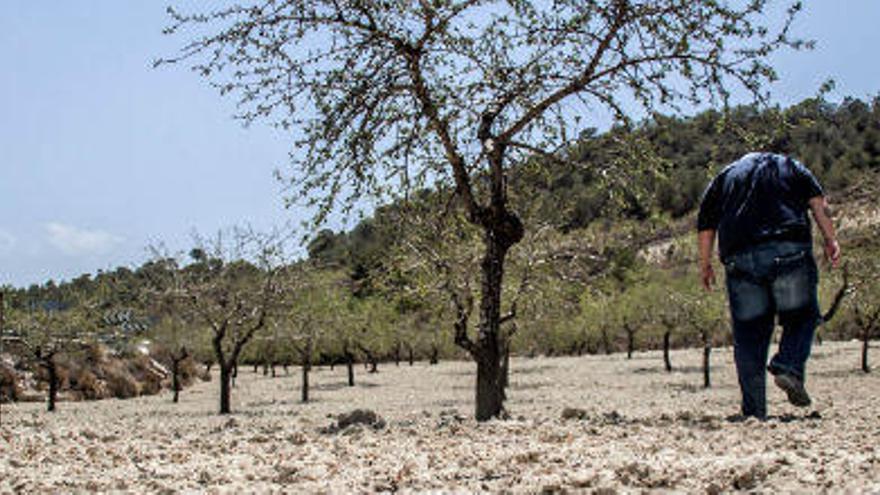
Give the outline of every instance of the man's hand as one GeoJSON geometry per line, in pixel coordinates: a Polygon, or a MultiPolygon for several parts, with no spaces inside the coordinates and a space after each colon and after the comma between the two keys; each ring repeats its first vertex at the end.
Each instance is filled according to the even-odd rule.
{"type": "Polygon", "coordinates": [[[707,291],[712,291],[715,284],[715,276],[711,261],[716,232],[710,229],[706,229],[698,232],[698,253],[699,251],[701,278],[702,284],[707,291]]]}
{"type": "Polygon", "coordinates": [[[713,291],[716,280],[714,270],[711,263],[701,265],[701,279],[703,287],[707,291],[713,291]]]}
{"type": "Polygon", "coordinates": [[[824,251],[826,260],[830,262],[833,268],[837,268],[840,263],[841,252],[839,244],[835,238],[830,241],[826,241],[824,244],[824,251]]]}
{"type": "Polygon", "coordinates": [[[840,248],[835,235],[833,224],[831,218],[831,210],[827,200],[824,196],[817,196],[809,200],[809,205],[817,225],[824,239],[824,251],[826,260],[830,262],[833,268],[838,267],[840,262],[840,248]]]}

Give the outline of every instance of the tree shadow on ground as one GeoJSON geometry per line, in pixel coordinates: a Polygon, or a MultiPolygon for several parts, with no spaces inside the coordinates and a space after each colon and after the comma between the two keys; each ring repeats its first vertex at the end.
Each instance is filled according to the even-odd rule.
{"type": "MultiPolygon", "coordinates": [[[[761,423],[758,419],[745,417],[740,414],[729,415],[709,414],[685,410],[673,414],[665,413],[656,416],[638,417],[630,417],[615,410],[608,412],[589,412],[585,410],[572,408],[565,408],[562,412],[562,420],[577,420],[595,426],[624,426],[637,425],[645,427],[666,428],[673,426],[679,426],[704,430],[719,430],[726,424],[750,422],[761,423]]],[[[769,416],[764,422],[792,423],[797,422],[812,422],[821,420],[822,416],[817,410],[803,415],[788,414],[769,416]]]]}
{"type": "Polygon", "coordinates": [[[434,407],[447,408],[465,407],[469,407],[472,405],[467,401],[464,400],[446,399],[430,402],[430,406],[434,407]]]}
{"type": "Polygon", "coordinates": [[[671,383],[666,385],[667,388],[680,392],[697,393],[705,391],[732,389],[736,387],[730,385],[723,385],[713,384],[711,387],[705,388],[702,382],[696,383],[671,383]]]}
{"type": "Polygon", "coordinates": [[[814,377],[833,378],[841,378],[853,376],[870,376],[870,373],[864,373],[861,368],[854,365],[853,368],[849,369],[821,370],[812,372],[808,371],[807,376],[808,382],[810,376],[814,377]]]}
{"type": "Polygon", "coordinates": [[[819,348],[818,350],[816,345],[814,346],[810,358],[814,360],[824,360],[828,359],[837,358],[844,355],[856,355],[856,351],[848,349],[842,349],[826,350],[819,348]]]}
{"type": "MultiPolygon", "coordinates": [[[[673,367],[672,372],[667,372],[664,366],[661,363],[660,365],[648,367],[641,367],[633,369],[631,373],[638,374],[662,374],[666,375],[683,374],[702,374],[703,370],[702,366],[685,366],[673,367]]],[[[717,368],[716,366],[710,366],[710,372],[715,372],[717,368]]]]}
{"type": "Polygon", "coordinates": [[[535,390],[545,388],[549,385],[545,383],[522,383],[512,382],[507,386],[511,390],[517,391],[526,390],[535,390]]]}
{"type": "Polygon", "coordinates": [[[777,421],[782,423],[805,422],[815,422],[823,419],[820,413],[815,410],[803,415],[795,415],[790,413],[779,415],[772,415],[767,418],[768,421],[777,421]]]}
{"type": "Polygon", "coordinates": [[[475,375],[476,371],[475,365],[472,369],[463,370],[443,371],[438,372],[437,374],[447,376],[471,376],[475,375]]]}
{"type": "Polygon", "coordinates": [[[360,381],[361,382],[356,382],[354,386],[349,386],[347,382],[326,383],[311,385],[309,390],[320,391],[336,391],[348,388],[376,388],[381,386],[375,383],[360,381]]]}
{"type": "Polygon", "coordinates": [[[511,366],[510,371],[511,375],[523,375],[541,373],[548,371],[554,370],[558,369],[558,366],[543,364],[545,365],[540,365],[528,367],[519,367],[511,366]]]}

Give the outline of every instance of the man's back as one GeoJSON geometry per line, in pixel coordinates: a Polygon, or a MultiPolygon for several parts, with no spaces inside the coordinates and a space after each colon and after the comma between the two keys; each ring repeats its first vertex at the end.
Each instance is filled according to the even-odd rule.
{"type": "Polygon", "coordinates": [[[725,168],[710,184],[702,200],[698,222],[698,242],[701,282],[710,291],[716,282],[711,260],[717,232],[721,256],[725,263],[725,283],[729,298],[734,344],[734,356],[742,397],[742,414],[766,419],[766,370],[770,371],[793,405],[803,407],[812,403],[804,385],[806,366],[819,317],[817,294],[818,271],[814,258],[807,210],[811,210],[825,241],[825,252],[834,267],[839,262],[840,252],[824,195],[817,181],[805,167],[789,157],[767,153],[751,153],[725,168]],[[778,351],[767,366],[768,351],[777,319],[783,329],[778,351]]]}
{"type": "Polygon", "coordinates": [[[712,229],[718,231],[720,256],[724,258],[751,246],[770,241],[811,242],[810,225],[807,213],[810,198],[823,195],[822,189],[812,174],[802,165],[789,157],[768,153],[749,153],[723,170],[709,185],[703,197],[698,220],[698,230],[712,229]]]}

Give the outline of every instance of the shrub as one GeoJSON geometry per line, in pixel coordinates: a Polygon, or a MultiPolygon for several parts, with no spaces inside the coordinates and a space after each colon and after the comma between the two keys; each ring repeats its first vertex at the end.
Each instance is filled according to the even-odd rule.
{"type": "Polygon", "coordinates": [[[126,361],[128,371],[135,381],[140,384],[140,394],[152,395],[160,392],[162,388],[162,382],[163,376],[153,367],[150,357],[143,355],[138,355],[126,361]]]}
{"type": "Polygon", "coordinates": [[[141,386],[124,365],[118,362],[111,362],[103,367],[108,390],[111,396],[122,399],[136,397],[141,394],[141,386]]]}
{"type": "Polygon", "coordinates": [[[80,392],[82,399],[91,400],[103,399],[109,397],[109,393],[107,385],[104,381],[98,379],[96,375],[89,369],[82,368],[71,373],[70,386],[72,390],[80,392]]]}
{"type": "Polygon", "coordinates": [[[0,363],[0,403],[18,401],[21,395],[21,390],[18,381],[18,376],[14,370],[2,363],[0,363]]]}

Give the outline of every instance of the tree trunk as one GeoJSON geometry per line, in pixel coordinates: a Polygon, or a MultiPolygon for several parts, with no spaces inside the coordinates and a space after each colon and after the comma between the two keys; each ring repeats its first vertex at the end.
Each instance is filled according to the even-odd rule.
{"type": "Polygon", "coordinates": [[[259,363],[255,362],[253,366],[253,372],[254,374],[258,374],[259,372],[259,363]]]}
{"type": "Polygon", "coordinates": [[[606,355],[610,355],[612,352],[610,341],[608,334],[607,329],[603,328],[601,330],[601,337],[604,351],[606,355]]]}
{"type": "MultiPolygon", "coordinates": [[[[503,352],[500,337],[501,301],[504,261],[509,247],[521,238],[521,224],[519,224],[519,238],[513,239],[510,233],[500,232],[506,226],[494,224],[495,230],[486,228],[484,241],[486,251],[481,264],[482,279],[481,284],[480,319],[479,335],[476,344],[476,351],[473,356],[477,364],[476,391],[476,420],[483,421],[504,415],[503,405],[504,395],[502,369],[503,352]]],[[[504,219],[509,222],[513,219],[504,219]]]]}
{"type": "Polygon", "coordinates": [[[309,373],[311,366],[310,358],[307,356],[303,356],[302,373],[302,382],[301,401],[306,404],[309,400],[309,373]]]}
{"type": "Polygon", "coordinates": [[[503,347],[503,353],[501,375],[502,400],[507,400],[506,391],[509,384],[510,364],[510,345],[507,341],[503,347]]]}
{"type": "Polygon", "coordinates": [[[481,356],[477,362],[476,408],[476,421],[485,421],[495,417],[500,417],[503,413],[503,403],[504,397],[500,362],[497,353],[492,353],[490,349],[485,349],[486,355],[481,356]]]}
{"type": "Polygon", "coordinates": [[[625,330],[627,335],[627,359],[631,359],[635,348],[635,328],[628,325],[624,325],[625,330]]]}
{"type": "Polygon", "coordinates": [[[437,365],[439,362],[439,349],[437,345],[436,344],[432,344],[431,353],[429,361],[430,366],[431,365],[437,365]]]}
{"type": "Polygon", "coordinates": [[[395,344],[394,353],[394,355],[395,365],[399,367],[400,366],[401,356],[401,345],[399,342],[395,344]]]}
{"type": "Polygon", "coordinates": [[[369,373],[378,373],[377,364],[378,356],[364,346],[360,346],[361,351],[363,352],[366,358],[365,367],[369,373]]]}
{"type": "Polygon", "coordinates": [[[180,381],[179,378],[179,365],[180,361],[174,357],[172,357],[172,383],[173,397],[172,402],[176,404],[179,402],[180,381]]]}
{"type": "Polygon", "coordinates": [[[663,356],[666,372],[672,372],[672,367],[670,357],[671,331],[666,330],[663,335],[663,356]]]}
{"type": "Polygon", "coordinates": [[[408,346],[408,362],[409,366],[413,366],[414,364],[414,351],[412,346],[408,346]]]}
{"type": "Polygon", "coordinates": [[[211,369],[213,365],[213,363],[214,362],[210,361],[206,363],[206,373],[210,375],[211,369]]]}
{"type": "Polygon", "coordinates": [[[49,383],[48,398],[47,411],[52,412],[56,410],[57,395],[59,387],[59,379],[57,371],[57,367],[53,356],[49,356],[45,363],[46,368],[48,373],[49,383]]]}
{"type": "Polygon", "coordinates": [[[230,400],[231,392],[231,386],[230,388],[231,381],[235,374],[234,371],[234,366],[230,366],[220,363],[220,414],[230,414],[231,412],[230,400]]]}
{"type": "Polygon", "coordinates": [[[862,341],[861,366],[863,373],[869,373],[870,369],[868,361],[868,352],[869,348],[870,334],[869,329],[865,329],[862,336],[862,341]]]}
{"type": "Polygon", "coordinates": [[[347,369],[348,377],[348,385],[352,387],[355,386],[354,363],[354,355],[346,350],[345,353],[347,369]]]}
{"type": "Polygon", "coordinates": [[[173,403],[179,403],[179,393],[181,389],[180,376],[180,363],[189,357],[188,351],[185,347],[181,347],[179,354],[172,354],[171,358],[172,360],[172,379],[173,399],[173,403]]]}
{"type": "Polygon", "coordinates": [[[711,386],[710,375],[710,363],[711,345],[707,343],[705,345],[704,343],[703,362],[704,388],[708,388],[711,386]]]}
{"type": "Polygon", "coordinates": [[[271,365],[271,377],[274,378],[276,377],[276,364],[274,361],[271,365]]]}

